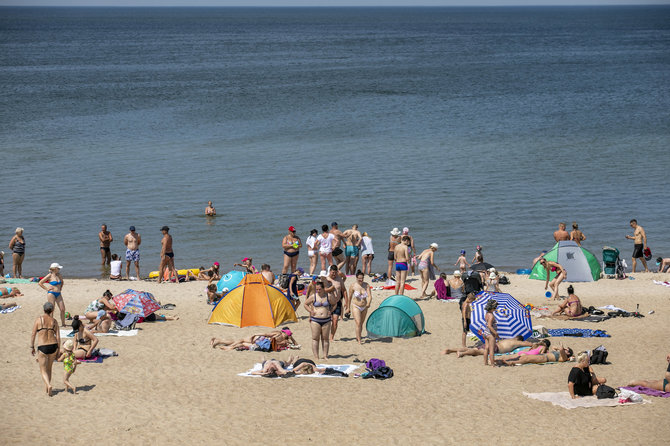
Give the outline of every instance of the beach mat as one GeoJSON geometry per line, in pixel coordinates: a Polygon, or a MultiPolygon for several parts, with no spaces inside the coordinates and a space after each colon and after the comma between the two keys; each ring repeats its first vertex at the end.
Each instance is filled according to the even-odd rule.
{"type": "Polygon", "coordinates": [[[5,278],[3,282],[0,283],[13,284],[20,284],[37,283],[32,280],[28,279],[18,278],[5,278]]]}
{"type": "MultiPolygon", "coordinates": [[[[395,285],[387,285],[380,287],[385,290],[393,290],[395,289],[395,285]]],[[[405,290],[416,290],[417,288],[407,284],[405,284],[405,290]]]]}
{"type": "MultiPolygon", "coordinates": [[[[132,336],[136,336],[138,333],[138,329],[134,329],[132,330],[126,330],[128,331],[121,330],[119,331],[111,330],[107,333],[93,333],[96,337],[107,336],[125,337],[132,336]]],[[[71,330],[60,329],[60,336],[63,338],[73,338],[75,333],[71,330]]]]}
{"type": "MultiPolygon", "coordinates": [[[[316,368],[331,368],[338,371],[351,375],[360,366],[349,364],[338,365],[330,364],[317,364],[316,368]]],[[[263,377],[260,375],[252,375],[251,372],[263,370],[262,369],[261,363],[256,363],[253,368],[243,373],[239,373],[238,376],[261,378],[263,377]]],[[[340,376],[330,375],[322,375],[316,373],[309,375],[295,375],[295,377],[304,378],[340,378],[340,376]]],[[[276,377],[277,380],[282,378],[276,377]]],[[[292,367],[288,369],[289,371],[292,367]]]]}
{"type": "Polygon", "coordinates": [[[619,388],[629,390],[635,392],[639,394],[643,394],[651,396],[666,398],[670,398],[670,392],[667,392],[641,386],[627,386],[623,387],[619,388]]]}
{"type": "Polygon", "coordinates": [[[564,392],[555,392],[533,393],[523,392],[523,394],[529,398],[551,403],[551,404],[568,409],[598,407],[609,407],[635,405],[637,404],[650,403],[650,401],[644,400],[638,403],[630,402],[626,402],[620,403],[618,398],[599,399],[595,396],[580,397],[576,399],[572,399],[568,391],[564,392]]]}
{"type": "Polygon", "coordinates": [[[6,309],[0,310],[0,314],[5,314],[12,313],[17,310],[21,308],[21,306],[17,305],[18,306],[11,307],[6,309]]]}
{"type": "Polygon", "coordinates": [[[579,337],[612,337],[603,330],[580,329],[576,328],[566,328],[564,329],[548,329],[547,331],[550,337],[562,337],[566,336],[579,337]]]}

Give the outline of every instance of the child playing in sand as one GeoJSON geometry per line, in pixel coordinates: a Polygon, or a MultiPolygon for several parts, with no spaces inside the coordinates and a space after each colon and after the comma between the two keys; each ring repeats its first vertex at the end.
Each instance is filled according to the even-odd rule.
{"type": "Polygon", "coordinates": [[[77,364],[81,362],[77,360],[73,351],[74,344],[72,340],[68,338],[63,345],[63,352],[58,360],[59,361],[63,361],[65,372],[64,379],[64,383],[66,387],[66,391],[70,388],[73,392],[73,394],[77,394],[76,386],[72,385],[69,380],[70,376],[75,372],[77,364]]]}
{"type": "Polygon", "coordinates": [[[457,261],[454,265],[454,266],[458,266],[462,274],[466,272],[469,265],[469,264],[466,259],[466,252],[465,250],[461,250],[457,261]]]}
{"type": "Polygon", "coordinates": [[[223,293],[217,293],[217,285],[215,284],[209,284],[207,288],[207,296],[208,298],[207,303],[211,305],[214,304],[223,297],[223,293]]]}

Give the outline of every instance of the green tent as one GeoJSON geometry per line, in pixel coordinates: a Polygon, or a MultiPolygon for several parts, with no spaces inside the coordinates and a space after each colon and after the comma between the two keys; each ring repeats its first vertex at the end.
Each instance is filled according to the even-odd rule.
{"type": "Polygon", "coordinates": [[[402,295],[396,295],[388,297],[379,306],[369,317],[366,324],[366,329],[369,337],[412,337],[420,335],[425,332],[425,323],[423,314],[421,309],[417,303],[409,297],[402,295]]]}
{"type": "MultiPolygon", "coordinates": [[[[588,282],[600,280],[601,272],[601,267],[597,258],[588,250],[580,246],[575,241],[560,241],[548,252],[543,256],[546,260],[558,263],[566,270],[567,276],[565,280],[568,282],[588,282]]],[[[546,280],[547,270],[538,262],[534,265],[529,278],[539,280],[546,280]]],[[[550,272],[550,281],[555,277],[555,272],[550,272]]]]}

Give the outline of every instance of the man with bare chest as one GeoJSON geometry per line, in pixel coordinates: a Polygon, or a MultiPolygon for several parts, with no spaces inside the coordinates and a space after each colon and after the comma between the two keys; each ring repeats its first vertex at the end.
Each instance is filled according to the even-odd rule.
{"type": "Polygon", "coordinates": [[[348,308],[348,303],[347,292],[345,284],[346,275],[339,271],[337,265],[331,265],[329,269],[328,276],[327,278],[331,285],[334,289],[333,293],[337,296],[338,302],[335,309],[333,310],[332,315],[331,332],[330,339],[333,340],[337,329],[338,322],[342,317],[342,307],[348,308]]]}
{"type": "Polygon", "coordinates": [[[113,239],[110,231],[108,231],[107,225],[103,224],[99,233],[100,249],[102,260],[102,266],[106,265],[104,264],[110,265],[111,261],[111,255],[110,246],[113,239]]]}
{"type": "Polygon", "coordinates": [[[558,230],[554,232],[554,238],[556,242],[570,240],[570,235],[566,230],[566,224],[562,222],[558,224],[560,225],[558,230]]]}
{"type": "Polygon", "coordinates": [[[362,237],[358,229],[358,225],[354,224],[351,229],[344,231],[343,235],[344,235],[346,263],[345,273],[353,275],[356,273],[356,269],[359,258],[359,254],[362,237]]]}
{"type": "Polygon", "coordinates": [[[338,225],[337,222],[331,222],[331,230],[329,231],[334,237],[332,248],[333,248],[332,255],[334,262],[337,266],[339,271],[345,264],[347,262],[343,253],[345,252],[341,249],[341,244],[344,237],[344,233],[338,229],[338,225]]]}
{"type": "Polygon", "coordinates": [[[647,239],[645,230],[637,223],[636,219],[632,219],[630,222],[631,229],[632,227],[634,231],[634,236],[626,235],[626,239],[634,240],[634,250],[632,256],[632,273],[636,272],[636,268],[637,264],[636,260],[639,258],[644,266],[645,272],[649,272],[644,256],[644,251],[647,247],[647,239]]]}
{"type": "Polygon", "coordinates": [[[179,277],[174,265],[174,254],[172,246],[173,240],[172,236],[169,233],[169,227],[164,226],[160,229],[163,235],[161,242],[161,260],[159,270],[158,283],[162,283],[165,270],[166,268],[169,272],[169,278],[175,277],[175,283],[179,283],[179,277]]]}
{"type": "Polygon", "coordinates": [[[124,244],[127,248],[126,253],[126,279],[129,279],[129,273],[130,263],[133,262],[135,263],[136,273],[136,278],[139,279],[140,275],[140,269],[139,264],[140,258],[139,247],[141,243],[141,236],[135,231],[135,226],[130,226],[129,233],[125,235],[124,240],[124,244]]]}

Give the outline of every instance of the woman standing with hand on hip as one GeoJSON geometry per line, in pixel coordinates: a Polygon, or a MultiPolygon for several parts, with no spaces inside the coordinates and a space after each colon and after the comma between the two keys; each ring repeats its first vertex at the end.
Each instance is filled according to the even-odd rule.
{"type": "Polygon", "coordinates": [[[24,229],[20,227],[16,227],[15,234],[10,241],[9,246],[13,253],[12,255],[13,263],[13,273],[15,278],[22,278],[22,263],[24,259],[25,255],[25,239],[23,236],[24,229]]]}
{"type": "Polygon", "coordinates": [[[37,361],[40,367],[40,372],[45,384],[46,393],[51,397],[52,393],[51,379],[53,363],[59,354],[60,342],[60,334],[59,327],[56,321],[52,316],[54,305],[50,302],[46,302],[43,306],[44,314],[35,320],[31,336],[31,353],[34,357],[37,353],[37,361]],[[35,348],[35,342],[37,339],[37,350],[35,348]]]}
{"type": "Polygon", "coordinates": [[[58,306],[60,313],[61,325],[65,327],[65,307],[62,295],[61,293],[64,281],[60,271],[63,267],[55,262],[50,265],[48,274],[39,281],[39,286],[47,291],[47,301],[58,306]]]}

